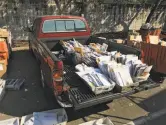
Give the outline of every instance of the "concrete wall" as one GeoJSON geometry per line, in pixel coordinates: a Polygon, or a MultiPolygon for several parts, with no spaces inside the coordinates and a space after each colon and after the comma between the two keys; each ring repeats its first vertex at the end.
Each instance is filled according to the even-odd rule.
{"type": "MultiPolygon", "coordinates": [[[[139,30],[142,24],[144,24],[148,15],[150,11],[150,8],[147,8],[139,6],[112,6],[111,4],[109,5],[100,5],[88,4],[88,9],[87,20],[88,20],[90,25],[95,33],[102,32],[118,31],[131,29],[134,30],[139,30]]],[[[162,27],[165,21],[166,9],[162,8],[162,9],[157,11],[154,16],[154,18],[152,22],[154,27],[162,27]]]]}
{"type": "MultiPolygon", "coordinates": [[[[150,8],[138,6],[132,5],[134,6],[123,5],[101,4],[97,2],[95,1],[97,0],[88,0],[90,1],[86,3],[86,8],[84,12],[85,13],[85,17],[87,20],[91,28],[93,33],[109,32],[114,31],[119,31],[131,29],[134,30],[138,30],[140,27],[145,21],[149,12],[150,12],[150,8]]],[[[57,15],[58,13],[57,7],[53,1],[47,1],[47,3],[43,2],[36,2],[32,4],[29,0],[25,0],[24,3],[17,2],[13,3],[7,3],[1,4],[0,12],[0,22],[1,26],[3,25],[7,25],[12,32],[13,36],[13,39],[17,39],[21,40],[29,38],[27,37],[27,33],[23,31],[24,27],[30,25],[28,24],[32,24],[33,20],[38,16],[45,15],[57,15]]],[[[165,18],[166,12],[165,8],[161,8],[155,13],[154,18],[153,25],[157,27],[162,26],[164,22],[165,18]]],[[[81,13],[80,4],[77,4],[71,3],[66,9],[64,12],[65,15],[80,15],[81,13]]]]}

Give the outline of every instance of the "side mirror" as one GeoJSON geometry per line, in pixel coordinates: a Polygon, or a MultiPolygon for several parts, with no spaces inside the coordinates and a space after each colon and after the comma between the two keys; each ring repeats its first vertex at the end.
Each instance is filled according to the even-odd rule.
{"type": "Polygon", "coordinates": [[[24,27],[24,31],[28,32],[32,32],[32,26],[30,27],[24,27]]]}

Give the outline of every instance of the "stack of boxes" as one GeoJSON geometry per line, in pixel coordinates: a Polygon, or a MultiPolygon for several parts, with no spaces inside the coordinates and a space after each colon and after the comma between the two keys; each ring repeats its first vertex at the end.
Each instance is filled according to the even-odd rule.
{"type": "Polygon", "coordinates": [[[141,45],[142,39],[141,35],[137,34],[135,35],[130,35],[128,36],[127,45],[133,47],[137,47],[135,48],[141,49],[141,45]]]}
{"type": "Polygon", "coordinates": [[[154,34],[150,35],[147,35],[148,39],[145,40],[145,39],[142,34],[140,36],[139,33],[133,32],[128,36],[127,45],[133,47],[140,49],[141,49],[141,43],[144,42],[144,43],[148,43],[156,45],[166,46],[166,41],[164,41],[160,40],[158,33],[157,35],[152,35],[154,34]]]}

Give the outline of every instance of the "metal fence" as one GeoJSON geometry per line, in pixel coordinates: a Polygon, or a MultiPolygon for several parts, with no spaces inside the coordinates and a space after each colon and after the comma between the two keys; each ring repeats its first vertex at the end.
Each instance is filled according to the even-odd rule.
{"type": "MultiPolygon", "coordinates": [[[[125,25],[131,29],[139,29],[140,27],[145,21],[150,9],[150,7],[142,7],[140,11],[138,6],[115,5],[107,4],[96,4],[90,3],[89,5],[88,3],[86,18],[91,28],[94,33],[105,32],[122,30],[125,26],[125,25]]],[[[22,3],[7,3],[0,7],[0,24],[1,26],[5,25],[11,30],[12,34],[12,38],[15,40],[24,40],[28,39],[28,34],[22,29],[27,26],[31,25],[36,17],[46,15],[57,15],[57,11],[58,11],[55,3],[54,2],[48,3],[41,2],[39,3],[35,3],[26,2],[22,3]]],[[[154,19],[155,20],[153,24],[156,25],[160,25],[162,26],[165,21],[166,9],[166,8],[163,7],[158,9],[155,14],[154,19]]],[[[73,3],[71,5],[67,7],[64,13],[66,15],[80,15],[80,10],[79,6],[73,3]]]]}

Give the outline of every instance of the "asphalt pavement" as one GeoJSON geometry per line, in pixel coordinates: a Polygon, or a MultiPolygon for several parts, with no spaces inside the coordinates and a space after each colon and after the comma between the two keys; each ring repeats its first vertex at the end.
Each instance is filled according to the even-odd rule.
{"type": "MultiPolygon", "coordinates": [[[[16,50],[13,52],[13,56],[9,63],[8,70],[8,78],[24,78],[26,81],[22,88],[18,91],[7,91],[5,96],[0,105],[0,120],[7,119],[11,117],[19,117],[30,114],[37,111],[41,111],[53,109],[60,108],[52,94],[41,87],[40,74],[39,64],[37,63],[35,59],[28,50],[16,50]]],[[[146,115],[150,112],[155,112],[163,108],[166,108],[166,99],[165,101],[166,93],[166,85],[162,84],[161,86],[153,89],[129,96],[114,100],[112,103],[102,104],[87,108],[76,111],[75,112],[72,108],[66,109],[68,116],[68,125],[77,125],[81,123],[100,118],[106,117],[110,117],[112,121],[113,121],[115,125],[121,125],[130,121],[134,120],[138,118],[146,115]]],[[[148,125],[165,125],[166,121],[166,116],[159,117],[159,119],[146,123],[148,125]]]]}

